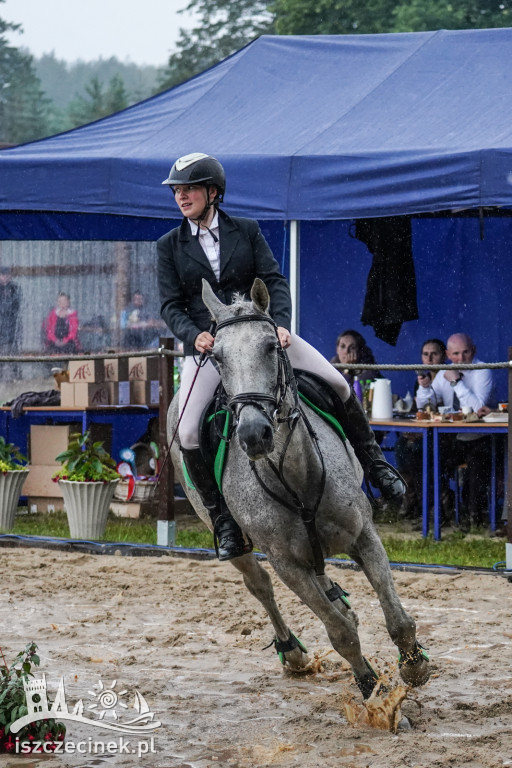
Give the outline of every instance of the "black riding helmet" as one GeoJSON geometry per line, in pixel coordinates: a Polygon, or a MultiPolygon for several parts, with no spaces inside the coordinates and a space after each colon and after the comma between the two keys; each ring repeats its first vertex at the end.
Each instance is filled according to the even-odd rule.
{"type": "Polygon", "coordinates": [[[182,184],[203,184],[207,187],[213,185],[217,187],[218,193],[215,202],[222,202],[225,191],[226,182],[224,169],[220,162],[213,157],[202,153],[193,153],[179,158],[172,167],[168,177],[162,184],[171,186],[182,184]]]}

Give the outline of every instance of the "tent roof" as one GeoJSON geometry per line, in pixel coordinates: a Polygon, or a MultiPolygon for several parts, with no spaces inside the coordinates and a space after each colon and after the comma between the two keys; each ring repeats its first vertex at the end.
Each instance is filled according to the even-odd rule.
{"type": "Polygon", "coordinates": [[[55,137],[0,151],[0,210],[82,212],[170,218],[174,207],[167,190],[160,185],[175,158],[193,151],[209,152],[223,161],[227,174],[226,206],[231,213],[265,219],[317,220],[416,213],[483,206],[512,206],[512,28],[377,35],[331,36],[263,36],[219,64],[179,86],[107,118],[55,137]]]}

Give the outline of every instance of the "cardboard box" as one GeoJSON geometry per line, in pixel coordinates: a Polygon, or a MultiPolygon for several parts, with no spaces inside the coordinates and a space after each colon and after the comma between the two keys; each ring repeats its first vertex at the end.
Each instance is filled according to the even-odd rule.
{"type": "Polygon", "coordinates": [[[128,358],[129,363],[128,380],[155,380],[159,379],[159,360],[158,355],[154,357],[132,357],[128,358]]]}
{"type": "Polygon", "coordinates": [[[29,452],[31,467],[39,465],[48,466],[52,467],[54,472],[59,463],[55,461],[55,457],[67,449],[71,435],[81,432],[81,423],[73,423],[64,425],[31,425],[30,430],[30,447],[29,452]]]}
{"type": "Polygon", "coordinates": [[[52,480],[52,476],[56,471],[57,467],[49,465],[31,465],[29,473],[23,485],[23,495],[29,497],[33,496],[40,497],[62,498],[62,493],[58,484],[52,480]]]}
{"type": "Polygon", "coordinates": [[[104,360],[98,359],[93,360],[88,360],[70,361],[68,366],[70,383],[95,383],[104,381],[105,371],[104,360]]]}
{"type": "Polygon", "coordinates": [[[27,506],[30,513],[37,513],[35,512],[45,513],[65,510],[63,498],[55,497],[29,496],[27,500],[27,506]]]}
{"type": "Polygon", "coordinates": [[[102,383],[78,383],[74,384],[74,405],[80,407],[85,407],[104,406],[110,404],[109,385],[103,381],[102,383]]]}
{"type": "Polygon", "coordinates": [[[128,380],[129,362],[128,358],[115,359],[104,359],[104,375],[105,381],[112,382],[119,382],[128,380]]]}
{"type": "Polygon", "coordinates": [[[146,381],[142,380],[130,381],[131,389],[131,403],[136,404],[154,406],[158,406],[160,398],[159,395],[159,381],[157,380],[146,381]]]}
{"type": "Polygon", "coordinates": [[[134,382],[124,381],[110,381],[106,382],[109,392],[109,403],[112,405],[131,405],[131,384],[134,382]]]}
{"type": "Polygon", "coordinates": [[[74,384],[62,382],[60,386],[61,400],[61,408],[70,408],[75,406],[74,398],[74,384]]]}

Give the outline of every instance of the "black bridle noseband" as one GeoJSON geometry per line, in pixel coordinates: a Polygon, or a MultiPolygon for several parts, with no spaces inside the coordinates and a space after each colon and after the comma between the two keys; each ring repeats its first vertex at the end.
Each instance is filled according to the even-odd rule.
{"type": "Polygon", "coordinates": [[[276,325],[272,318],[266,315],[251,314],[232,317],[218,323],[216,333],[224,327],[242,322],[252,321],[265,322],[269,323],[272,327],[276,336],[276,347],[278,359],[278,369],[275,394],[256,392],[247,392],[236,395],[227,400],[227,408],[238,418],[242,409],[248,406],[257,407],[273,426],[274,421],[280,422],[289,420],[298,416],[298,398],[294,375],[286,353],[279,341],[276,325]],[[294,394],[295,403],[291,413],[284,418],[279,414],[289,388],[294,394]],[[268,413],[264,403],[269,403],[273,406],[272,411],[272,418],[268,413]],[[292,415],[294,410],[296,415],[292,415]]]}

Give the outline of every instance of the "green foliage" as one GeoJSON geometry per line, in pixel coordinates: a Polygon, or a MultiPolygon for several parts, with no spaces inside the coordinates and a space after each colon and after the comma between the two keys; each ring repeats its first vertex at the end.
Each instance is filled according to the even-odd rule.
{"type": "Polygon", "coordinates": [[[276,18],[275,26],[277,34],[301,34],[305,35],[322,34],[382,33],[392,31],[393,21],[393,11],[397,4],[391,0],[367,0],[363,4],[358,0],[317,0],[313,2],[309,0],[275,0],[273,7],[276,18]]]}
{"type": "Polygon", "coordinates": [[[55,460],[62,464],[61,469],[53,476],[55,480],[62,479],[71,481],[92,482],[108,482],[121,478],[115,468],[116,464],[104,448],[102,442],[91,442],[89,431],[82,434],[73,434],[68,449],[57,456],[55,460]]]}
{"type": "Polygon", "coordinates": [[[62,741],[66,730],[64,725],[52,719],[43,719],[25,726],[14,736],[10,732],[10,727],[13,722],[28,713],[23,682],[34,676],[32,666],[39,666],[40,660],[37,654],[37,645],[31,641],[15,658],[9,667],[0,648],[1,661],[0,666],[0,752],[14,752],[15,748],[14,738],[18,738],[22,741],[36,741],[45,742],[62,741]]]}
{"type": "Polygon", "coordinates": [[[0,472],[4,472],[23,469],[27,463],[27,458],[21,454],[18,448],[14,444],[6,442],[4,437],[0,435],[0,472]]]}
{"type": "Polygon", "coordinates": [[[410,2],[399,4],[394,11],[393,32],[425,31],[439,29],[465,29],[506,27],[512,25],[512,2],[508,0],[465,0],[461,2],[448,3],[441,0],[432,0],[426,3],[422,0],[411,0],[410,2]]]}
{"type": "Polygon", "coordinates": [[[93,77],[85,87],[88,98],[78,96],[69,104],[68,113],[73,128],[102,118],[128,107],[128,98],[123,79],[118,75],[114,75],[111,80],[106,91],[103,85],[97,77],[93,77]]]}
{"type": "Polygon", "coordinates": [[[4,33],[21,29],[20,24],[13,24],[0,19],[0,142],[15,144],[32,140],[47,135],[49,102],[42,91],[40,82],[35,72],[32,57],[23,53],[15,47],[8,44],[4,33]]]}
{"type": "Polygon", "coordinates": [[[264,34],[274,34],[274,15],[269,9],[271,4],[260,0],[192,0],[182,12],[195,14],[199,19],[198,27],[188,31],[180,28],[180,36],[176,45],[177,51],[170,56],[168,66],[163,72],[160,78],[160,90],[174,86],[217,63],[241,48],[258,36],[264,34]]]}

